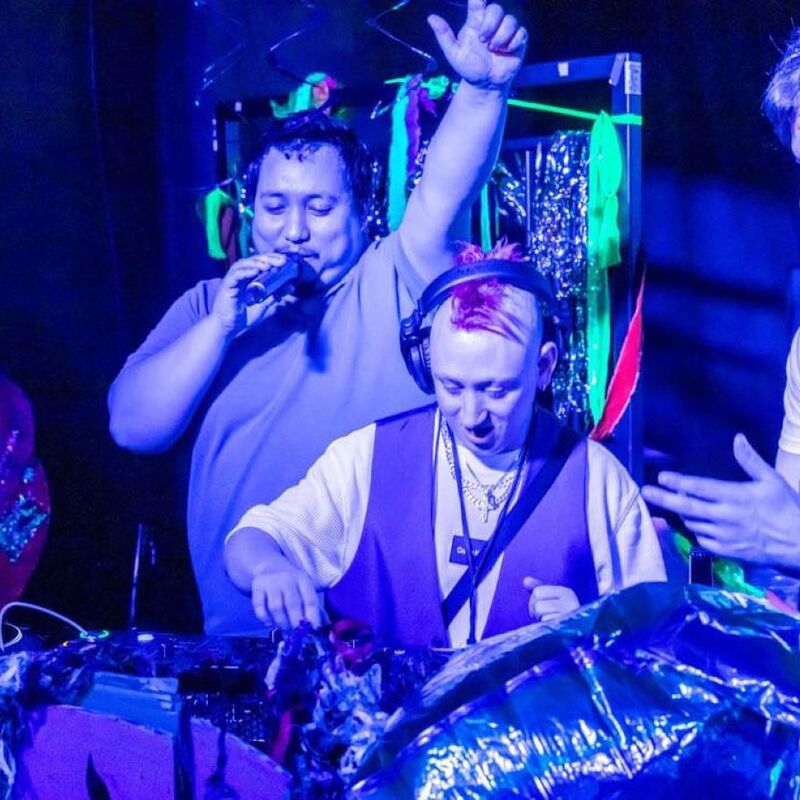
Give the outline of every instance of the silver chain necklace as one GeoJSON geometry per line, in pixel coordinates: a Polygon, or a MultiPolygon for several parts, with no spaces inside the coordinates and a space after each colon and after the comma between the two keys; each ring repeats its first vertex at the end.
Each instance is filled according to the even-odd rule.
{"type": "MultiPolygon", "coordinates": [[[[496,482],[488,485],[481,482],[473,475],[473,479],[462,475],[461,484],[462,494],[480,511],[482,520],[486,524],[490,512],[494,512],[504,503],[515,481],[516,474],[521,455],[521,450],[510,466],[496,482]]],[[[444,425],[441,426],[440,434],[444,447],[450,473],[453,479],[457,484],[454,456],[450,439],[444,432],[444,425]]]]}

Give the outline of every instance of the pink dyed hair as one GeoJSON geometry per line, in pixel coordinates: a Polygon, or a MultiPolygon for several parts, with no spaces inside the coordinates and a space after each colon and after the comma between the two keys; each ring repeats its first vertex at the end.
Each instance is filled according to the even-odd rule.
{"type": "MultiPolygon", "coordinates": [[[[525,336],[531,329],[530,323],[525,321],[523,309],[513,296],[516,288],[496,278],[486,278],[462,283],[452,290],[452,309],[450,321],[454,328],[464,330],[483,330],[495,333],[524,343],[525,336]]],[[[454,259],[458,265],[494,260],[524,261],[522,247],[517,243],[508,243],[504,237],[488,253],[476,245],[466,243],[454,259]]],[[[539,318],[537,314],[534,330],[539,329],[539,318]]]]}

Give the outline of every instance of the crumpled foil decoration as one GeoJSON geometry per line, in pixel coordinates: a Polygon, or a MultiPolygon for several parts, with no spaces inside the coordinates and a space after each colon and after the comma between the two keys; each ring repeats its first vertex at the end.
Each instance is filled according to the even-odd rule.
{"type": "Polygon", "coordinates": [[[593,426],[588,397],[587,343],[586,339],[587,231],[589,134],[585,131],[557,132],[550,140],[537,146],[531,178],[530,232],[528,246],[532,259],[538,270],[552,280],[566,336],[552,383],[554,414],[577,431],[586,432],[593,426]]]}
{"type": "Polygon", "coordinates": [[[423,688],[420,704],[392,716],[383,739],[367,756],[360,780],[347,795],[354,800],[406,797],[446,800],[489,798],[593,799],[660,798],[798,798],[800,792],[800,617],[782,614],[762,601],[706,587],[646,583],[611,595],[583,608],[557,625],[532,625],[460,651],[423,688]]]}

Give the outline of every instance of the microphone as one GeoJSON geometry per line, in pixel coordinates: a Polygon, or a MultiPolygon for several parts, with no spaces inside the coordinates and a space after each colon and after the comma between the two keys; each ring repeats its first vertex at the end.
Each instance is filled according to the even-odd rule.
{"type": "Polygon", "coordinates": [[[286,253],[286,263],[279,267],[271,267],[259,273],[246,287],[244,299],[246,305],[251,306],[262,302],[271,297],[277,298],[293,292],[297,284],[301,282],[308,282],[308,275],[315,275],[314,271],[302,257],[295,253],[286,253]]]}

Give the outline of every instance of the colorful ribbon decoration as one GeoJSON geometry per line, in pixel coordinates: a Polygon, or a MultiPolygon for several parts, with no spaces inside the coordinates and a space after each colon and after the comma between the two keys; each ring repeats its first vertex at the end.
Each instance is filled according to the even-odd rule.
{"type": "Polygon", "coordinates": [[[321,107],[327,103],[330,97],[331,90],[336,88],[338,84],[334,78],[322,72],[312,72],[305,77],[304,82],[291,92],[285,104],[280,104],[275,101],[270,101],[272,112],[275,118],[282,119],[299,112],[321,107]]]}
{"type": "Polygon", "coordinates": [[[402,79],[392,110],[391,119],[391,141],[389,153],[387,197],[387,219],[389,230],[396,230],[400,225],[406,206],[408,177],[413,174],[421,142],[420,107],[435,115],[435,102],[443,97],[450,87],[450,80],[444,76],[437,76],[423,81],[421,75],[417,74],[402,79]]]}

